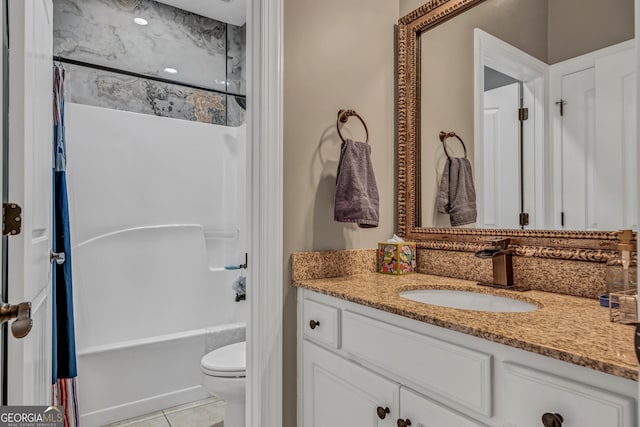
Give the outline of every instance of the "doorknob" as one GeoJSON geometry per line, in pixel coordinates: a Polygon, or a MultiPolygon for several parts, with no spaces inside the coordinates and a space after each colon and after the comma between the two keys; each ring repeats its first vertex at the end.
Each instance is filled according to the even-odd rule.
{"type": "Polygon", "coordinates": [[[29,334],[33,324],[31,317],[31,302],[23,302],[17,305],[13,305],[4,303],[0,304],[0,324],[4,323],[15,318],[17,319],[12,323],[11,328],[12,333],[15,338],[23,338],[29,334]]]}

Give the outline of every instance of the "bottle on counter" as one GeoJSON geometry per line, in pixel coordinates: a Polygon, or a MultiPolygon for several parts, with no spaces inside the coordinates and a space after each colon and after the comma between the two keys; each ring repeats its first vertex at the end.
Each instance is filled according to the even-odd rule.
{"type": "Polygon", "coordinates": [[[637,257],[633,253],[635,250],[635,243],[633,240],[633,234],[632,230],[623,230],[618,233],[618,243],[616,247],[619,252],[606,263],[606,282],[607,294],[630,291],[630,293],[637,292],[637,257]]]}

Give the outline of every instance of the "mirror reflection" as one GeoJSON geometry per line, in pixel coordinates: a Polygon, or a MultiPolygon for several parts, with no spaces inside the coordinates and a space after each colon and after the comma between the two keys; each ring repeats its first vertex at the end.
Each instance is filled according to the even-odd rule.
{"type": "Polygon", "coordinates": [[[526,229],[607,230],[636,227],[638,214],[636,158],[636,64],[634,39],[633,0],[613,0],[605,2],[578,0],[488,0],[420,34],[419,174],[418,227],[462,227],[526,229]],[[473,182],[471,189],[459,158],[465,158],[465,147],[473,182]],[[469,202],[475,198],[475,218],[469,214],[469,202]],[[440,140],[441,131],[455,136],[440,140]]]}

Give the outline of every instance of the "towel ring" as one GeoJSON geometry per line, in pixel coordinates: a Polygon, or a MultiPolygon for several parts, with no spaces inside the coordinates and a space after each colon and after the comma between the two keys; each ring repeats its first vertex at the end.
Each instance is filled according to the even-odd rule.
{"type": "Polygon", "coordinates": [[[343,143],[345,140],[340,131],[339,123],[345,123],[348,121],[349,117],[354,116],[358,118],[361,122],[364,127],[366,134],[366,138],[365,142],[368,143],[368,129],[362,117],[353,110],[349,109],[346,110],[341,108],[338,112],[336,126],[339,135],[343,143]]]}
{"type": "Polygon", "coordinates": [[[458,139],[462,145],[464,150],[464,158],[467,158],[467,151],[466,146],[462,139],[454,132],[446,132],[442,131],[439,133],[439,137],[443,145],[444,150],[446,155],[450,159],[451,157],[447,151],[446,140],[451,137],[454,137],[458,139]]]}

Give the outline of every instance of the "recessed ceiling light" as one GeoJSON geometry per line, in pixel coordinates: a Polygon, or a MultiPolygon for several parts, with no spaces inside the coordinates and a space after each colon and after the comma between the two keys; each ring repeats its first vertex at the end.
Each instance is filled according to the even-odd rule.
{"type": "Polygon", "coordinates": [[[166,67],[168,68],[164,68],[164,72],[171,74],[177,74],[178,72],[178,70],[174,68],[166,67]]]}
{"type": "Polygon", "coordinates": [[[134,22],[139,25],[144,26],[148,25],[148,21],[146,19],[138,17],[134,19],[134,22]]]}

